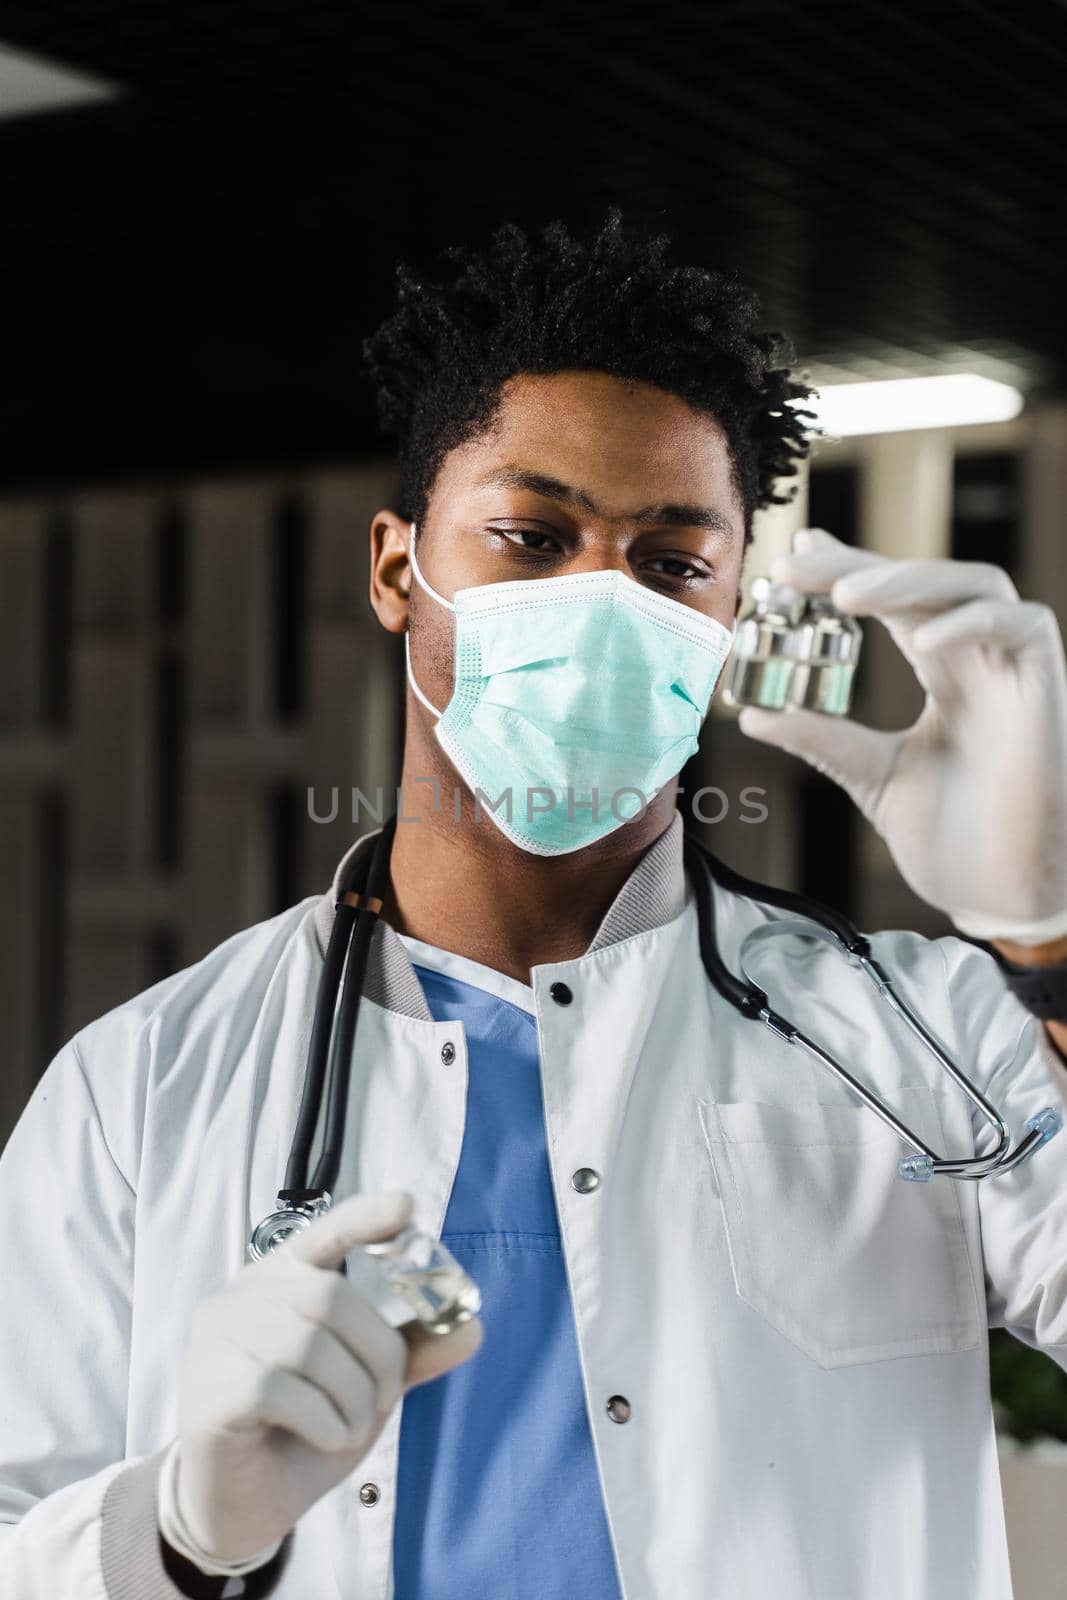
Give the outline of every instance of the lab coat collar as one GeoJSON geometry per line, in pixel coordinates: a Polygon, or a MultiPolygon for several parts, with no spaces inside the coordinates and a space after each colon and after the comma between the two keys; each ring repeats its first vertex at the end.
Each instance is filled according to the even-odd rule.
{"type": "MultiPolygon", "coordinates": [[[[586,955],[630,937],[666,925],[682,912],[685,902],[685,877],[683,863],[683,819],[677,811],[671,823],[641,858],[607,910],[587,951],[586,955]]],[[[432,1020],[419,980],[401,940],[390,926],[379,920],[371,943],[364,987],[365,996],[388,1010],[420,1020],[432,1020]]],[[[315,927],[320,950],[325,953],[333,922],[335,906],[343,877],[360,853],[370,848],[380,829],[357,839],[338,864],[330,890],[323,894],[315,910],[315,927]]]]}

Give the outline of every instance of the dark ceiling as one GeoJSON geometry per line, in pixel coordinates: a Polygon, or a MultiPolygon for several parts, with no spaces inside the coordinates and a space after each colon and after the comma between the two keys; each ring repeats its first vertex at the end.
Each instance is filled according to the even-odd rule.
{"type": "Polygon", "coordinates": [[[617,201],[628,219],[666,226],[693,259],[738,268],[763,294],[767,322],[790,330],[804,361],[880,374],[967,366],[1067,391],[1067,319],[1061,314],[1067,235],[1062,179],[1067,160],[1067,8],[1053,0],[941,0],[899,5],[873,0],[737,0],[721,4],[516,5],[510,0],[439,0],[370,10],[318,0],[125,6],[115,0],[36,0],[0,8],[0,42],[98,73],[124,86],[122,98],[97,108],[0,121],[5,283],[0,473],[7,484],[109,477],[180,469],[352,458],[376,449],[371,395],[361,372],[360,341],[389,305],[393,265],[401,254],[429,266],[439,246],[482,235],[500,220],[592,222],[617,201]]]}

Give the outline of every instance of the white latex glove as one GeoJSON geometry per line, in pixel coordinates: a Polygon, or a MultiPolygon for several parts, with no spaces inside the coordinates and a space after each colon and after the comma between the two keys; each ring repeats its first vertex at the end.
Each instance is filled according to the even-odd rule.
{"type": "Polygon", "coordinates": [[[413,1202],[406,1190],[350,1196],[262,1261],[245,1265],[222,1292],[196,1307],[184,1372],[178,1438],[171,1451],[176,1461],[175,1502],[183,1537],[177,1547],[206,1571],[240,1570],[253,1556],[265,1561],[312,1504],[347,1477],[373,1444],[390,1412],[408,1389],[442,1374],[476,1353],[484,1333],[477,1317],[446,1335],[428,1334],[415,1322],[398,1330],[388,1324],[367,1295],[334,1269],[358,1245],[392,1238],[410,1219],[413,1202]]]}
{"type": "Polygon", "coordinates": [[[902,875],[914,891],[972,937],[1034,945],[1067,935],[1067,677],[1063,643],[1054,613],[1044,604],[1021,600],[1006,572],[990,564],[949,560],[896,560],[848,547],[820,528],[794,534],[794,552],[775,559],[770,576],[806,592],[828,592],[839,610],[883,622],[927,691],[924,709],[911,727],[894,732],[876,731],[849,719],[799,709],[778,712],[746,707],[739,720],[743,733],[798,754],[842,785],[884,839],[902,875]]]}

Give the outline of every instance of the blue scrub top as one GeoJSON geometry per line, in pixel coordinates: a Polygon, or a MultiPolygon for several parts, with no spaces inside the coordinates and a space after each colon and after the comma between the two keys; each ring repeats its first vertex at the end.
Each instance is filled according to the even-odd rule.
{"type": "Polygon", "coordinates": [[[407,941],[432,1017],[464,1024],[468,1054],[467,1117],[460,1159],[441,1238],[480,1286],[485,1339],[474,1357],[441,1377],[410,1391],[403,1399],[394,1539],[394,1600],[533,1600],[574,1600],[575,1595],[621,1600],[581,1380],[577,1343],[546,1148],[536,1024],[522,985],[443,952],[449,974],[418,965],[416,942],[407,941]],[[486,977],[498,993],[456,978],[456,970],[486,977]],[[499,996],[510,990],[520,1003],[499,996]]]}

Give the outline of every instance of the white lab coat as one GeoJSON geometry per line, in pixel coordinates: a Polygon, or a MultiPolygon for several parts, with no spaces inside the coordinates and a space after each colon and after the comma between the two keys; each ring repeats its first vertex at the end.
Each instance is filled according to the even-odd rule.
{"type": "MultiPolygon", "coordinates": [[[[1006,1600],[1011,1592],[988,1385],[986,1324],[1004,1324],[1067,1367],[1067,1137],[1013,1173],[979,1183],[899,1181],[900,1143],[829,1074],[720,999],[701,969],[692,894],[670,922],[534,971],[547,1138],[595,1451],[625,1600],[767,1600],[1006,1600]],[[599,1188],[578,1193],[569,1179],[582,1166],[601,1173],[599,1188]],[[621,1394],[631,1403],[628,1422],[612,1421],[606,1402],[621,1394]],[[574,991],[568,1007],[548,995],[559,980],[574,991]]],[[[0,1594],[20,1600],[104,1600],[175,1592],[105,1581],[108,1489],[140,1458],[157,1458],[175,1433],[177,1392],[192,1309],[243,1265],[249,1229],[273,1206],[293,1134],[321,959],[312,900],[233,937],[199,962],[93,1023],[64,1048],[43,1077],[0,1165],[0,1594]]],[[[368,999],[357,1029],[341,1195],[398,1186],[412,1190],[422,1226],[441,1229],[465,1128],[466,1051],[462,1025],[404,1016],[368,999]]],[[[1058,1062],[1041,1028],[1007,992],[990,957],[964,941],[893,932],[875,936],[875,953],[1015,1128],[1058,1095],[1058,1062]]],[[[823,945],[778,942],[759,960],[772,999],[871,1081],[940,1150],[986,1149],[965,1101],[865,984],[823,945]]],[[[300,1522],[279,1600],[389,1600],[400,1407],[363,1463],[300,1522]],[[359,1496],[369,1481],[381,1492],[370,1507],[359,1496]]],[[[721,946],[735,971],[739,937],[772,911],[717,890],[721,946]]]]}

